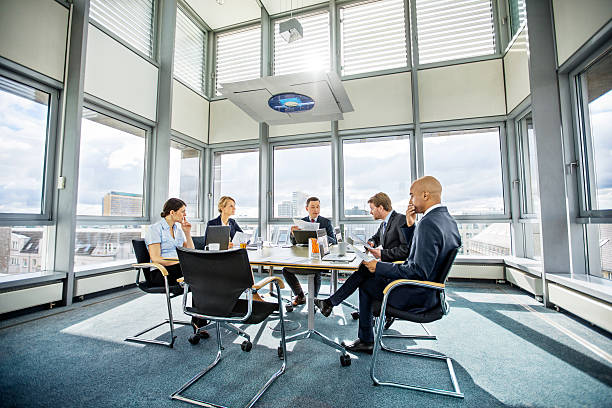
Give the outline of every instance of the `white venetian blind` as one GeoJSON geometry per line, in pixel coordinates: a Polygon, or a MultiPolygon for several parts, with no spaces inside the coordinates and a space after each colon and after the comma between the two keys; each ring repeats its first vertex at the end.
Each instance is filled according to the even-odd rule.
{"type": "Polygon", "coordinates": [[[404,0],[383,0],[346,6],[340,9],[341,36],[341,55],[342,75],[348,75],[394,68],[405,67],[408,63],[407,57],[404,0]]]}
{"type": "Polygon", "coordinates": [[[91,0],[90,7],[90,18],[97,23],[117,36],[128,44],[150,57],[153,55],[153,26],[154,0],[91,0]]]}
{"type": "Polygon", "coordinates": [[[219,34],[217,38],[216,53],[216,89],[220,89],[220,84],[259,78],[260,72],[261,26],[257,25],[248,29],[219,34]]]}
{"type": "Polygon", "coordinates": [[[495,53],[495,38],[491,0],[416,0],[419,59],[420,64],[436,62],[491,54],[495,53]]]}
{"type": "Polygon", "coordinates": [[[314,71],[318,70],[325,71],[330,71],[330,41],[329,18],[327,10],[326,12],[304,16],[296,16],[303,28],[303,38],[288,44],[280,35],[279,30],[279,24],[283,21],[288,20],[288,18],[274,22],[274,75],[280,75],[308,71],[314,71]]]}
{"type": "Polygon", "coordinates": [[[205,55],[206,33],[187,16],[185,12],[179,8],[177,9],[176,24],[174,64],[174,76],[201,94],[205,94],[205,78],[204,74],[205,66],[205,55]]]}

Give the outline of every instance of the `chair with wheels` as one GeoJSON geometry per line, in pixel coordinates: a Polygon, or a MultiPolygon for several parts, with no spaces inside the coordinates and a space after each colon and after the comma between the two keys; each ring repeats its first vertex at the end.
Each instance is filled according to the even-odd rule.
{"type": "MultiPolygon", "coordinates": [[[[182,302],[185,314],[212,321],[216,325],[217,355],[213,362],[172,394],[171,398],[201,406],[219,407],[220,405],[185,396],[183,393],[218,364],[222,356],[221,327],[230,323],[259,324],[277,311],[280,317],[281,338],[278,354],[284,356],[280,369],[273,374],[246,406],[251,408],[270,386],[274,380],[284,373],[286,368],[286,352],[285,331],[282,302],[278,298],[276,302],[255,301],[254,295],[268,284],[274,283],[278,294],[284,285],[280,277],[268,277],[255,284],[248,258],[247,250],[238,248],[225,251],[202,251],[177,247],[177,251],[184,277],[184,292],[186,296],[188,290],[192,291],[192,306],[187,306],[187,295],[182,302]]],[[[234,326],[230,327],[237,330],[239,335],[246,339],[241,345],[241,349],[246,352],[251,351],[252,345],[249,335],[234,326]]]]}
{"type": "Polygon", "coordinates": [[[432,336],[426,328],[427,335],[383,334],[384,327],[386,317],[423,324],[438,320],[448,314],[450,309],[445,294],[445,283],[459,248],[450,252],[438,272],[436,282],[399,279],[389,283],[383,292],[384,296],[382,302],[373,302],[373,313],[376,319],[375,341],[373,355],[370,366],[370,375],[374,385],[390,386],[450,396],[464,399],[464,395],[460,390],[453,367],[451,358],[442,354],[436,354],[418,351],[392,348],[384,344],[383,339],[388,337],[432,340],[436,340],[436,336],[432,336]],[[377,378],[375,370],[380,350],[426,358],[445,360],[453,386],[453,391],[400,383],[382,381],[377,378]],[[396,309],[387,305],[388,299],[393,290],[403,286],[416,286],[430,289],[437,292],[439,297],[439,303],[433,308],[425,312],[417,313],[396,309]]]}
{"type": "Polygon", "coordinates": [[[156,294],[165,294],[168,313],[168,318],[154,326],[140,332],[134,336],[129,337],[125,339],[126,341],[164,345],[172,348],[176,338],[174,334],[174,324],[187,325],[191,325],[191,323],[186,321],[174,321],[171,306],[171,299],[183,293],[183,289],[178,282],[168,283],[168,273],[165,267],[160,264],[150,262],[150,257],[144,239],[135,239],[132,243],[136,258],[138,264],[131,265],[138,270],[136,277],[136,285],[142,290],[147,293],[156,294]],[[152,339],[141,338],[140,336],[164,324],[169,324],[171,340],[167,341],[152,339]],[[164,286],[158,286],[152,283],[152,274],[161,273],[164,280],[164,286]],[[139,280],[142,273],[144,277],[144,281],[139,280]]]}

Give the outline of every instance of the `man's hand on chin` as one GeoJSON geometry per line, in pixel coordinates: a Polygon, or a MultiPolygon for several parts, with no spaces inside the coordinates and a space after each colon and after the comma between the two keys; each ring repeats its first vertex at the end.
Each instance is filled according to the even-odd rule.
{"type": "Polygon", "coordinates": [[[379,261],[376,259],[369,261],[364,261],[362,262],[368,269],[371,273],[374,273],[376,269],[376,265],[379,261]]]}

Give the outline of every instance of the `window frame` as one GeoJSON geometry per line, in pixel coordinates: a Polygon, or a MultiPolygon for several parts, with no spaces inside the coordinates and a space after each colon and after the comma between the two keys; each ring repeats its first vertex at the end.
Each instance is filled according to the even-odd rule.
{"type": "MultiPolygon", "coordinates": [[[[150,223],[150,213],[151,207],[150,203],[153,180],[151,176],[152,174],[153,158],[152,139],[154,128],[142,122],[138,121],[136,117],[127,116],[86,100],[83,102],[83,109],[88,109],[109,117],[113,119],[141,129],[145,131],[145,147],[144,158],[143,181],[143,217],[102,216],[80,215],[76,214],[76,226],[102,225],[144,225],[150,223]]],[[[79,156],[79,170],[81,165],[79,156]]],[[[75,208],[78,204],[78,197],[75,208]]]]}
{"type": "Polygon", "coordinates": [[[590,118],[588,114],[588,104],[585,91],[586,83],[581,77],[591,66],[608,54],[612,55],[612,48],[611,44],[606,44],[593,53],[569,73],[570,95],[572,110],[572,115],[575,156],[574,161],[566,164],[567,171],[571,173],[575,171],[578,187],[579,215],[579,221],[599,223],[604,222],[612,222],[612,209],[594,210],[591,203],[596,199],[596,188],[591,144],[590,123],[590,118]]]}
{"type": "MultiPolygon", "coordinates": [[[[229,145],[224,145],[212,147],[210,150],[210,159],[207,164],[210,176],[208,197],[204,198],[209,201],[208,210],[208,214],[206,214],[206,219],[209,220],[216,217],[216,209],[217,207],[214,202],[214,160],[216,154],[248,152],[257,152],[258,156],[258,162],[260,159],[260,147],[258,141],[254,142],[250,141],[246,143],[235,143],[233,142],[229,145]]],[[[236,218],[237,221],[250,224],[259,222],[259,218],[236,218]]],[[[258,175],[258,186],[259,186],[260,178],[258,175]]],[[[258,197],[259,195],[259,187],[258,188],[258,197]]],[[[258,207],[259,205],[259,197],[258,199],[258,207]]]]}
{"type": "MultiPolygon", "coordinates": [[[[411,182],[416,179],[413,173],[415,154],[413,151],[413,144],[414,132],[411,128],[404,131],[399,130],[373,134],[369,133],[363,133],[343,135],[339,136],[339,150],[338,179],[339,185],[338,189],[339,211],[339,215],[338,219],[341,224],[359,224],[378,223],[379,221],[373,219],[371,215],[361,217],[361,216],[346,217],[345,212],[345,207],[344,196],[345,188],[344,169],[345,163],[344,152],[344,142],[348,140],[357,140],[368,139],[373,140],[394,137],[405,137],[410,145],[410,151],[409,155],[411,171],[410,178],[411,182]]],[[[404,211],[399,210],[400,213],[404,211]]]]}
{"type": "Polygon", "coordinates": [[[331,187],[330,195],[332,202],[330,203],[332,208],[331,220],[336,219],[336,214],[334,214],[333,202],[334,198],[333,183],[334,162],[333,153],[333,142],[331,136],[318,136],[310,137],[306,136],[297,140],[288,140],[270,141],[269,146],[269,158],[268,179],[269,193],[267,198],[268,214],[268,225],[277,224],[293,224],[292,218],[288,217],[274,217],[274,196],[275,192],[274,179],[274,166],[275,158],[274,152],[275,148],[294,148],[307,147],[328,144],[330,149],[330,167],[331,171],[330,175],[331,187]]]}
{"type": "MultiPolygon", "coordinates": [[[[487,121],[473,124],[457,125],[450,125],[422,124],[421,129],[420,142],[423,147],[426,133],[437,132],[464,131],[485,129],[488,128],[498,128],[499,132],[500,160],[502,181],[502,189],[504,208],[503,213],[497,214],[452,214],[454,219],[458,222],[468,221],[488,223],[501,222],[511,222],[511,210],[509,181],[510,179],[508,153],[508,146],[506,126],[505,122],[501,121],[485,122],[487,121]]],[[[423,165],[425,161],[425,155],[424,150],[421,150],[423,165]]],[[[443,204],[444,202],[444,192],[443,194],[443,204]]]]}
{"type": "Polygon", "coordinates": [[[43,184],[41,200],[41,214],[6,213],[0,213],[0,226],[47,226],[55,224],[53,211],[54,201],[56,149],[58,136],[58,131],[59,101],[60,91],[54,87],[44,84],[12,71],[7,70],[0,66],[0,75],[9,79],[27,86],[49,94],[49,103],[47,112],[47,128],[45,138],[46,145],[45,150],[45,161],[43,169],[43,184]]]}
{"type": "Polygon", "coordinates": [[[205,186],[206,168],[205,164],[206,146],[189,139],[173,130],[171,129],[170,140],[184,145],[200,152],[199,169],[199,174],[198,193],[199,201],[198,205],[199,209],[199,217],[195,218],[195,217],[190,218],[190,221],[197,222],[205,222],[205,207],[204,202],[205,198],[204,194],[205,186]]]}

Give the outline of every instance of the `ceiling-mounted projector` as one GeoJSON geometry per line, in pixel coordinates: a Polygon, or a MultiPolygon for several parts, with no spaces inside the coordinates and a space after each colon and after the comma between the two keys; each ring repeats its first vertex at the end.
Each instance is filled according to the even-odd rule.
{"type": "Polygon", "coordinates": [[[286,42],[290,43],[297,40],[303,38],[303,30],[302,26],[296,18],[292,18],[279,24],[279,32],[281,36],[286,42]]]}

